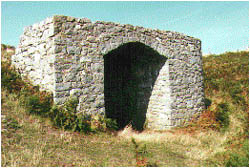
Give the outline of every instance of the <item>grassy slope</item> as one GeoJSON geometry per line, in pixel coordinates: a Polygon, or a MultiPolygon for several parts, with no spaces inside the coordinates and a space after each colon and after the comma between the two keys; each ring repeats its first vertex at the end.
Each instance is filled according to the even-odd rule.
{"type": "Polygon", "coordinates": [[[218,161],[224,162],[225,166],[247,166],[249,155],[249,52],[244,51],[240,52],[228,52],[224,54],[218,55],[212,55],[208,57],[204,58],[205,84],[205,95],[213,102],[209,110],[214,110],[218,108],[218,104],[225,103],[229,105],[229,112],[230,124],[228,128],[224,134],[226,137],[224,144],[225,152],[217,153],[214,159],[218,161]]]}
{"type": "Polygon", "coordinates": [[[206,96],[213,101],[209,110],[214,111],[220,102],[228,102],[230,106],[230,127],[224,132],[220,132],[212,129],[204,130],[199,130],[195,132],[186,132],[185,129],[162,132],[155,132],[145,131],[139,134],[127,129],[122,132],[116,133],[108,133],[86,134],[60,130],[52,126],[49,120],[33,115],[28,115],[25,108],[21,105],[20,98],[14,93],[10,93],[6,90],[2,88],[1,97],[2,107],[2,141],[1,166],[134,166],[143,165],[166,166],[225,166],[232,155],[226,151],[232,151],[241,155],[245,155],[242,145],[248,138],[248,53],[229,53],[219,56],[211,56],[204,59],[204,68],[206,75],[206,96]],[[135,155],[135,148],[131,140],[132,136],[139,145],[140,151],[142,151],[144,157],[144,161],[141,165],[135,155]],[[241,95],[245,101],[239,98],[241,95]]]}

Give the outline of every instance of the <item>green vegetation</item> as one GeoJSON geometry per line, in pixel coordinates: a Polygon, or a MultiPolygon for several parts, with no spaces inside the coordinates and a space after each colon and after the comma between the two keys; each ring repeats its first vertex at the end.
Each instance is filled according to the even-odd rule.
{"type": "MultiPolygon", "coordinates": [[[[203,59],[204,65],[206,104],[207,109],[203,112],[199,118],[190,122],[188,126],[167,131],[161,131],[161,132],[146,130],[140,133],[133,131],[131,127],[127,127],[122,131],[115,131],[109,128],[116,128],[116,123],[112,120],[99,116],[95,118],[88,116],[77,116],[76,111],[77,100],[72,98],[62,106],[54,106],[50,94],[45,92],[38,92],[39,88],[24,82],[5,59],[1,66],[2,71],[1,76],[2,83],[1,98],[1,120],[2,132],[1,143],[1,166],[20,166],[24,167],[29,166],[44,166],[48,167],[55,166],[74,166],[83,167],[108,166],[112,167],[119,166],[162,166],[166,167],[171,166],[187,167],[208,166],[249,166],[249,133],[248,74],[248,52],[237,52],[209,56],[203,59]]],[[[2,55],[9,60],[11,54],[5,52],[2,46],[2,55]]]]}
{"type": "Polygon", "coordinates": [[[217,121],[218,121],[222,129],[224,129],[228,127],[229,125],[230,120],[229,119],[229,105],[226,103],[220,103],[219,105],[218,103],[217,109],[215,113],[216,122],[217,121]]]}
{"type": "Polygon", "coordinates": [[[205,90],[205,94],[208,98],[212,100],[212,106],[209,110],[214,112],[217,120],[220,124],[222,128],[221,131],[224,132],[226,127],[227,129],[225,133],[227,136],[227,140],[224,144],[227,150],[223,152],[217,154],[217,157],[222,159],[223,166],[249,166],[249,152],[248,148],[249,138],[249,80],[249,52],[244,51],[240,52],[228,52],[224,54],[218,55],[212,55],[208,57],[204,58],[205,90]]]}
{"type": "Polygon", "coordinates": [[[51,110],[49,111],[49,115],[55,125],[64,129],[69,130],[88,133],[91,132],[103,131],[107,131],[108,129],[112,130],[112,129],[116,130],[118,127],[117,128],[117,123],[115,121],[100,115],[94,117],[90,115],[85,115],[77,114],[77,110],[76,110],[78,102],[79,101],[75,98],[70,98],[64,105],[60,106],[53,106],[51,110]]]}

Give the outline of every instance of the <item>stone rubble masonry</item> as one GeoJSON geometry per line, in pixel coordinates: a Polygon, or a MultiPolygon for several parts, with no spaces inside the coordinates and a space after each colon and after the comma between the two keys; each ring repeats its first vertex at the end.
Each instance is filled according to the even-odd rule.
{"type": "Polygon", "coordinates": [[[25,28],[24,32],[20,38],[20,43],[16,50],[16,54],[12,58],[12,62],[24,76],[28,76],[34,85],[40,85],[41,89],[52,91],[54,96],[54,102],[57,104],[62,104],[71,96],[75,96],[79,99],[78,112],[84,114],[105,114],[104,91],[104,55],[126,43],[133,42],[139,42],[150,47],[168,59],[161,69],[154,85],[150,98],[146,115],[148,126],[150,129],[162,130],[181,125],[195,115],[201,113],[204,108],[204,94],[202,62],[201,40],[175,32],[158,30],[129,25],[130,24],[123,25],[110,22],[97,21],[93,24],[88,18],[75,18],[67,16],[57,16],[59,15],[48,18],[41,22],[25,28]]]}

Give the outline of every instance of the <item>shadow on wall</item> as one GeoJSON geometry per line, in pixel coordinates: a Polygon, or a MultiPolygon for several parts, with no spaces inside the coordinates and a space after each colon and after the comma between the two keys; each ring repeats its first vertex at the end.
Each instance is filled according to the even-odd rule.
{"type": "Polygon", "coordinates": [[[160,70],[164,64],[166,62],[167,58],[161,55],[153,49],[141,43],[137,42],[131,42],[122,45],[106,54],[104,57],[104,86],[105,106],[106,116],[116,120],[120,129],[131,123],[134,129],[139,130],[143,130],[144,124],[146,120],[146,114],[150,97],[151,95],[154,84],[158,76],[160,70]]]}

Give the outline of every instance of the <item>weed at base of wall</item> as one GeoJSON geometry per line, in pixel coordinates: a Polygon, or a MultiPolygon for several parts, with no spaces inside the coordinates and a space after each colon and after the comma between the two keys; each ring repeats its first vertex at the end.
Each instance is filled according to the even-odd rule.
{"type": "Polygon", "coordinates": [[[82,132],[86,133],[91,132],[103,131],[107,131],[108,129],[117,130],[118,127],[116,121],[109,118],[105,118],[104,116],[96,115],[98,116],[93,116],[88,114],[84,114],[78,113],[77,112],[76,108],[78,104],[78,100],[75,98],[69,98],[65,103],[65,104],[58,106],[53,106],[50,111],[49,115],[55,125],[64,129],[82,132]]]}

